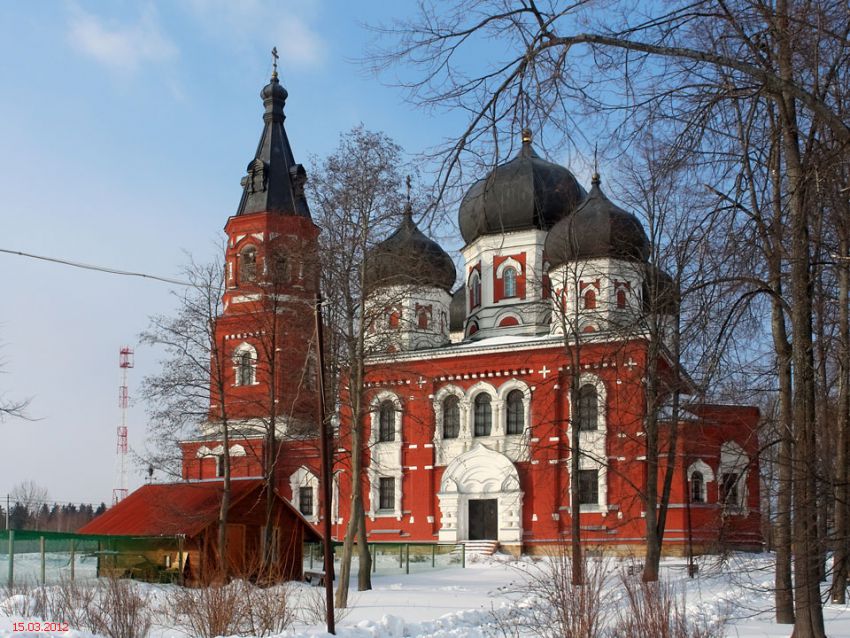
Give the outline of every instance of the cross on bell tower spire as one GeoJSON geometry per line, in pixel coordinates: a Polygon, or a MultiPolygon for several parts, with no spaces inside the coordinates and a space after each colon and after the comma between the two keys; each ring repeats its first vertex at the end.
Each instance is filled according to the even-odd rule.
{"type": "Polygon", "coordinates": [[[279,57],[278,52],[276,46],[274,46],[271,52],[273,59],[273,69],[272,78],[278,78],[278,61],[279,57]]]}

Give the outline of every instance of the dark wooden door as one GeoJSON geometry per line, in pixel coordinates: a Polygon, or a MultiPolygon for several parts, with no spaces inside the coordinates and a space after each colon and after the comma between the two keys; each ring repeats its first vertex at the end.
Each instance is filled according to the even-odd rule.
{"type": "Polygon", "coordinates": [[[497,540],[498,535],[497,522],[497,516],[498,510],[497,503],[497,499],[487,499],[483,500],[469,500],[469,540],[497,540]]]}

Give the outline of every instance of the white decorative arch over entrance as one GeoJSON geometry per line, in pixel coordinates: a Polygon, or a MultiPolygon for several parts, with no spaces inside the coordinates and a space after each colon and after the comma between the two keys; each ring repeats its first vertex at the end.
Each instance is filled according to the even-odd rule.
{"type": "MultiPolygon", "coordinates": [[[[441,512],[440,542],[454,543],[470,538],[470,510],[478,512],[480,508],[470,506],[471,501],[495,502],[497,508],[496,519],[495,539],[503,543],[520,543],[522,539],[522,493],[516,468],[508,457],[477,443],[468,451],[455,458],[447,467],[442,478],[438,495],[441,512]]],[[[472,521],[475,528],[476,522],[472,521]]]]}

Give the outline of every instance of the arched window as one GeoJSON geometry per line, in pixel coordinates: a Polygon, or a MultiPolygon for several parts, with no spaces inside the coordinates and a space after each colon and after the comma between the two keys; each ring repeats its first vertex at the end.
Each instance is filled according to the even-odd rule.
{"type": "Polygon", "coordinates": [[[420,310],[418,314],[417,320],[419,329],[426,330],[429,328],[430,321],[429,314],[426,310],[420,310]]]}
{"type": "Polygon", "coordinates": [[[597,391],[595,386],[591,384],[585,384],[579,389],[576,410],[576,417],[580,431],[593,431],[598,429],[598,418],[597,391]]]}
{"type": "Polygon", "coordinates": [[[617,308],[621,309],[626,308],[626,294],[624,290],[621,289],[616,292],[616,302],[617,308]]]}
{"type": "Polygon", "coordinates": [[[256,280],[256,266],[257,250],[252,246],[248,246],[242,250],[240,254],[239,273],[240,283],[253,282],[256,280]]]}
{"type": "Polygon", "coordinates": [[[458,438],[460,429],[460,419],[459,398],[453,395],[449,395],[443,402],[442,407],[442,438],[447,439],[458,438]]]}
{"type": "Polygon", "coordinates": [[[481,305],[481,285],[480,276],[476,270],[473,271],[469,279],[469,291],[470,307],[475,308],[481,305]]]}
{"type": "Polygon", "coordinates": [[[583,298],[583,305],[584,309],[589,310],[596,309],[596,294],[594,290],[590,289],[585,292],[583,298]]]}
{"type": "Polygon", "coordinates": [[[252,385],[256,383],[256,351],[249,344],[242,344],[235,352],[233,356],[235,367],[235,385],[240,386],[252,385]]]}
{"type": "Polygon", "coordinates": [[[395,440],[395,407],[391,401],[387,400],[381,403],[379,410],[379,423],[378,442],[390,442],[395,440]]]}
{"type": "Polygon", "coordinates": [[[492,428],[492,416],[491,399],[489,395],[482,393],[476,396],[474,403],[474,436],[490,436],[492,428]]]}
{"type": "Polygon", "coordinates": [[[691,475],[691,503],[701,503],[705,502],[705,484],[703,474],[698,471],[694,471],[691,475]]]}
{"type": "Polygon", "coordinates": [[[523,393],[519,390],[512,390],[507,396],[506,404],[507,412],[506,433],[510,435],[513,434],[522,434],[524,427],[524,410],[523,393]]]}
{"type": "Polygon", "coordinates": [[[503,293],[504,297],[514,297],[517,295],[516,284],[517,273],[515,269],[511,267],[508,267],[504,269],[502,276],[503,282],[503,293]]]}

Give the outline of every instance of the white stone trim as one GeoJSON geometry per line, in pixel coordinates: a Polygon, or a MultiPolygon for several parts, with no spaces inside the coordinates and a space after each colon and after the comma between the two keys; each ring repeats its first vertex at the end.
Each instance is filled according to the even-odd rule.
{"type": "Polygon", "coordinates": [[[367,474],[369,481],[369,507],[367,514],[373,522],[377,518],[388,517],[392,517],[399,521],[402,519],[402,500],[403,472],[400,467],[389,471],[383,469],[379,472],[374,466],[370,466],[367,470],[367,474]],[[394,499],[394,506],[393,510],[381,510],[378,506],[380,502],[380,478],[395,478],[394,499]]]}
{"type": "Polygon", "coordinates": [[[452,461],[443,474],[438,495],[441,515],[439,535],[439,541],[454,543],[468,538],[469,531],[468,511],[469,501],[484,498],[495,498],[498,502],[498,541],[514,543],[522,541],[522,493],[516,467],[506,456],[477,443],[472,448],[452,461]]]}
{"type": "MultiPolygon", "coordinates": [[[[598,469],[598,507],[592,505],[582,506],[582,511],[600,511],[604,513],[608,511],[607,491],[607,390],[603,381],[595,374],[588,372],[583,372],[579,375],[578,384],[578,389],[588,384],[592,385],[596,388],[597,400],[597,429],[593,431],[579,431],[580,456],[579,461],[579,469],[598,469]]],[[[573,414],[572,394],[567,385],[567,403],[569,411],[569,417],[568,426],[566,431],[567,441],[572,441],[573,414]]],[[[568,463],[568,470],[572,481],[572,464],[568,463]]]]}
{"type": "Polygon", "coordinates": [[[727,473],[735,473],[739,476],[736,483],[738,495],[737,503],[725,503],[728,512],[735,514],[743,514],[747,512],[748,496],[747,480],[750,459],[744,450],[737,442],[730,440],[724,442],[720,448],[720,461],[717,474],[717,481],[722,492],[723,476],[727,473]]]}
{"type": "Polygon", "coordinates": [[[311,515],[304,517],[312,523],[316,523],[319,519],[318,513],[319,509],[319,478],[308,468],[301,465],[290,477],[290,485],[292,497],[290,501],[295,508],[300,512],[300,487],[311,487],[313,496],[313,510],[311,515]]]}
{"type": "Polygon", "coordinates": [[[700,472],[703,478],[701,493],[702,503],[707,503],[707,483],[714,481],[715,477],[711,467],[701,459],[698,459],[688,466],[686,473],[686,479],[688,487],[688,499],[692,500],[692,486],[691,477],[694,472],[700,472]]]}
{"type": "Polygon", "coordinates": [[[521,264],[517,260],[512,257],[509,257],[499,264],[496,270],[496,278],[500,279],[503,278],[503,273],[505,269],[509,267],[513,268],[516,272],[518,277],[523,276],[523,269],[521,264]]]}

